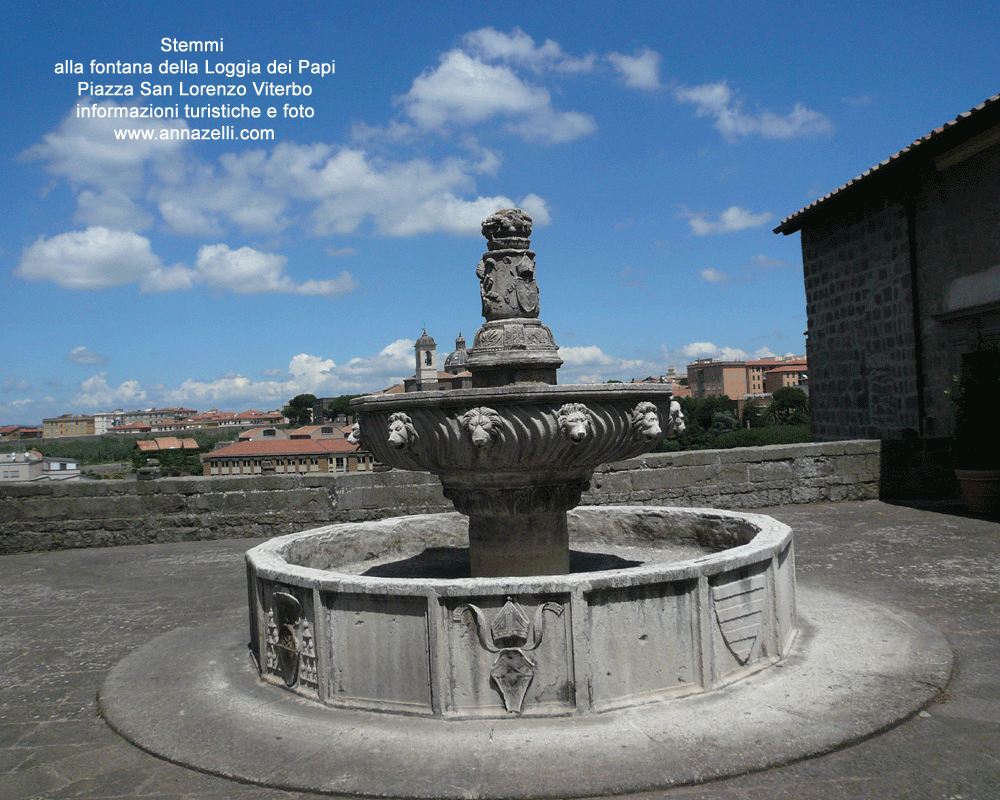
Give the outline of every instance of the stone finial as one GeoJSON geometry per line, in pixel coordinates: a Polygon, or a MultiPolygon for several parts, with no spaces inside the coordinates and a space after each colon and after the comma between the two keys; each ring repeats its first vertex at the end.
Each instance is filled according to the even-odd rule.
{"type": "Polygon", "coordinates": [[[483,235],[488,241],[488,250],[507,249],[519,249],[526,250],[530,245],[530,238],[532,227],[532,219],[527,213],[520,209],[502,209],[489,216],[482,224],[481,230],[483,235]]]}
{"type": "Polygon", "coordinates": [[[521,318],[534,319],[539,316],[539,292],[535,277],[534,253],[529,249],[532,218],[520,209],[504,209],[489,216],[482,224],[482,231],[488,242],[488,251],[479,262],[476,272],[481,284],[482,314],[487,321],[521,318]]]}

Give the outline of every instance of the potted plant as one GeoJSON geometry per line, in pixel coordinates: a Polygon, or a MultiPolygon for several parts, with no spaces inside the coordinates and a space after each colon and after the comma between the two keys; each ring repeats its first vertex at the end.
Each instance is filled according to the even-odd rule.
{"type": "Polygon", "coordinates": [[[1000,510],[1000,350],[989,348],[963,354],[960,372],[955,377],[955,385],[950,393],[955,406],[953,445],[955,473],[967,505],[975,513],[993,514],[1000,510]]]}

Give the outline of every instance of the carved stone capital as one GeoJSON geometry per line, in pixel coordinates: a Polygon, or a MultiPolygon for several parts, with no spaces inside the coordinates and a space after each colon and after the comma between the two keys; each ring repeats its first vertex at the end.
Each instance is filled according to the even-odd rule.
{"type": "Polygon", "coordinates": [[[485,486],[477,487],[444,483],[444,494],[460,513],[470,516],[487,517],[506,517],[566,511],[579,505],[583,493],[589,489],[589,479],[576,479],[563,483],[508,487],[485,486]]]}

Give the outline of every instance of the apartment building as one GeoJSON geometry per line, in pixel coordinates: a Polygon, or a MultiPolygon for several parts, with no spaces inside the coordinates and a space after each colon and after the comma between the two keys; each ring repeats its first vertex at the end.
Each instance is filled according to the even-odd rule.
{"type": "Polygon", "coordinates": [[[717,359],[700,359],[687,366],[688,382],[692,397],[700,399],[725,395],[734,400],[741,400],[748,396],[759,396],[772,393],[774,389],[783,386],[805,386],[807,374],[807,361],[805,356],[776,356],[762,359],[743,361],[725,361],[717,359]]]}
{"type": "Polygon", "coordinates": [[[37,451],[27,450],[22,452],[0,453],[0,483],[17,483],[47,481],[79,481],[81,475],[78,463],[75,459],[45,457],[37,451]]]}
{"type": "Polygon", "coordinates": [[[87,416],[83,415],[75,416],[68,413],[59,417],[43,419],[43,438],[52,438],[93,435],[95,434],[95,419],[93,415],[87,416]]]}

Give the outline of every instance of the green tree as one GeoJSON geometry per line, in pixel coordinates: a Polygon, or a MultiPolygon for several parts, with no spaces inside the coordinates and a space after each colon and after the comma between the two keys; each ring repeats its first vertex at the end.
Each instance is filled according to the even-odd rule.
{"type": "Polygon", "coordinates": [[[284,415],[289,419],[290,424],[300,426],[312,424],[312,414],[313,404],[317,398],[312,394],[299,394],[291,399],[283,410],[284,415]]]}
{"type": "Polygon", "coordinates": [[[708,431],[709,435],[713,437],[735,430],[739,429],[739,422],[731,411],[720,411],[713,414],[711,425],[708,431]]]}
{"type": "Polygon", "coordinates": [[[767,422],[764,415],[764,410],[756,400],[750,399],[745,402],[742,414],[742,426],[748,428],[760,428],[766,426],[767,422]]]}
{"type": "Polygon", "coordinates": [[[779,424],[804,424],[809,422],[809,409],[808,396],[804,390],[794,387],[782,387],[772,392],[772,400],[768,406],[765,414],[769,421],[779,424]]]}
{"type": "Polygon", "coordinates": [[[341,416],[348,417],[352,412],[350,405],[350,401],[355,398],[362,396],[358,394],[346,394],[337,397],[325,404],[325,412],[328,419],[332,420],[341,416]]]}

